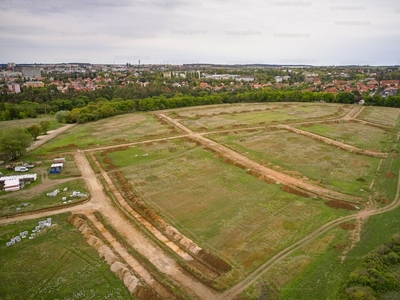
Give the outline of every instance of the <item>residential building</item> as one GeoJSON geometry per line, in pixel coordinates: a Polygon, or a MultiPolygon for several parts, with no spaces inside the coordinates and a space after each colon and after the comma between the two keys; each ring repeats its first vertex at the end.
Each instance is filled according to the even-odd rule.
{"type": "Polygon", "coordinates": [[[39,67],[27,67],[23,69],[23,71],[25,79],[36,79],[41,78],[41,72],[39,67]]]}

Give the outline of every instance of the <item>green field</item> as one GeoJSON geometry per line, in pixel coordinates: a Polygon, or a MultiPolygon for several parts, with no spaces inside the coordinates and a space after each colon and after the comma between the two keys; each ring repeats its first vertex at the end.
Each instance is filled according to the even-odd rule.
{"type": "MultiPolygon", "coordinates": [[[[345,261],[341,262],[344,248],[350,245],[350,239],[348,231],[337,226],[311,243],[300,249],[276,265],[253,285],[241,294],[240,299],[258,299],[262,296],[268,295],[268,299],[324,299],[336,300],[341,298],[343,289],[350,273],[354,271],[362,257],[386,242],[400,230],[400,222],[399,217],[400,207],[387,213],[370,217],[363,227],[360,242],[351,250],[347,253],[345,261]]],[[[383,299],[398,299],[396,298],[381,298],[383,299]]]]}
{"type": "Polygon", "coordinates": [[[0,299],[47,299],[51,300],[56,299],[133,299],[129,292],[120,279],[110,271],[110,267],[99,256],[96,250],[89,245],[78,230],[66,221],[68,214],[52,216],[52,223],[56,225],[43,229],[32,239],[26,238],[13,246],[7,247],[6,242],[23,231],[28,230],[30,234],[41,219],[26,221],[0,227],[0,276],[1,280],[0,289],[0,299]]]}
{"type": "Polygon", "coordinates": [[[11,128],[19,127],[24,129],[28,127],[33,125],[38,124],[42,121],[49,121],[51,124],[48,130],[51,131],[63,126],[63,124],[58,123],[54,116],[52,115],[45,115],[47,116],[42,115],[37,118],[30,118],[17,120],[3,121],[0,122],[1,125],[0,130],[0,137],[3,130],[5,130],[11,128]]]}
{"type": "Polygon", "coordinates": [[[68,130],[55,139],[47,143],[33,153],[42,154],[49,152],[59,152],[80,149],[94,148],[109,145],[115,145],[159,138],[174,136],[180,133],[169,125],[161,123],[157,117],[150,113],[137,113],[121,115],[101,120],[96,122],[76,125],[72,130],[68,130]]]}
{"type": "Polygon", "coordinates": [[[330,105],[328,110],[325,105],[308,103],[301,104],[297,103],[286,103],[278,106],[275,104],[270,104],[258,109],[246,110],[240,105],[235,111],[233,106],[228,106],[233,113],[226,112],[222,106],[219,110],[213,109],[210,113],[208,108],[197,110],[197,114],[184,114],[178,110],[178,118],[183,116],[181,123],[195,131],[202,131],[227,130],[231,129],[273,125],[283,123],[289,123],[309,121],[337,117],[341,116],[351,108],[349,106],[341,105],[330,105]]]}
{"type": "Polygon", "coordinates": [[[379,159],[350,153],[317,141],[311,138],[282,130],[266,130],[268,131],[241,132],[226,134],[211,134],[210,138],[224,144],[255,161],[278,170],[291,171],[301,178],[305,177],[326,187],[345,193],[363,196],[367,194],[370,185],[372,181],[376,176],[375,171],[379,163],[379,159]]]}
{"type": "Polygon", "coordinates": [[[137,194],[166,220],[184,234],[204,248],[216,253],[235,267],[231,274],[219,279],[232,283],[265,261],[275,253],[293,243],[300,238],[328,221],[347,214],[349,212],[328,208],[322,200],[301,197],[281,191],[281,185],[270,185],[247,173],[246,171],[223,162],[212,153],[187,142],[177,140],[166,143],[155,143],[108,153],[102,156],[97,154],[106,169],[111,165],[115,168],[119,168],[130,183],[137,194]],[[144,157],[140,153],[145,153],[149,155],[144,157]]]}
{"type": "MultiPolygon", "coordinates": [[[[340,258],[343,246],[347,245],[349,241],[349,236],[348,231],[336,226],[335,228],[313,241],[276,264],[254,284],[242,293],[238,299],[242,300],[255,299],[269,299],[273,300],[278,299],[327,299],[325,291],[332,287],[325,281],[321,281],[319,277],[324,276],[327,281],[330,276],[334,276],[335,268],[336,264],[340,264],[340,258]],[[318,271],[319,273],[307,280],[301,278],[308,272],[318,271]],[[303,280],[298,284],[290,284],[294,280],[298,280],[303,280]],[[310,290],[318,289],[320,293],[314,292],[310,294],[310,290]],[[313,298],[318,295],[320,298],[313,298]],[[325,273],[326,269],[330,273],[325,273]]],[[[341,298],[332,298],[336,300],[341,298]]]]}
{"type": "Polygon", "coordinates": [[[391,151],[389,139],[393,140],[394,137],[392,133],[383,129],[371,126],[367,126],[359,123],[342,122],[340,123],[320,124],[316,124],[305,126],[299,126],[300,129],[320,135],[324,136],[343,143],[367,150],[372,150],[386,152],[391,151]]]}
{"type": "Polygon", "coordinates": [[[361,258],[371,251],[376,249],[381,245],[388,241],[393,235],[399,232],[400,226],[400,221],[399,217],[400,209],[398,208],[394,210],[380,215],[373,216],[367,221],[362,230],[361,239],[354,249],[348,253],[344,262],[340,263],[339,257],[340,253],[335,252],[332,248],[322,255],[315,257],[311,265],[300,275],[283,289],[279,299],[339,299],[346,280],[347,280],[349,275],[355,268],[358,264],[361,258]]]}
{"type": "Polygon", "coordinates": [[[358,119],[360,119],[371,122],[377,124],[392,127],[394,127],[397,123],[399,119],[399,114],[400,112],[398,108],[380,107],[364,107],[363,111],[362,111],[358,117],[358,119]]]}

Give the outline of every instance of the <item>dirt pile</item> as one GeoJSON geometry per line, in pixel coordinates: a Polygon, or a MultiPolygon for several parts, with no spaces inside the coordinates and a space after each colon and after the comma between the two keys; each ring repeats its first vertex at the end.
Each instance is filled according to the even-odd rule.
{"type": "Polygon", "coordinates": [[[110,266],[110,270],[113,272],[122,280],[129,291],[131,293],[140,299],[157,299],[157,296],[150,290],[142,285],[138,278],[133,274],[125,264],[119,261],[119,257],[113,252],[111,248],[104,244],[93,232],[90,228],[83,216],[71,215],[68,220],[72,224],[81,232],[86,239],[88,244],[95,248],[98,252],[100,257],[102,257],[110,266]]]}
{"type": "Polygon", "coordinates": [[[384,176],[387,178],[394,178],[397,176],[392,172],[387,172],[387,174],[386,172],[384,176]]]}
{"type": "Polygon", "coordinates": [[[297,195],[302,197],[309,198],[310,196],[309,194],[305,192],[295,188],[285,185],[279,189],[285,192],[297,195]]]}
{"type": "Polygon", "coordinates": [[[352,229],[353,231],[356,227],[357,226],[353,223],[349,222],[342,222],[344,223],[340,223],[339,226],[340,228],[351,231],[352,229]]]}
{"type": "Polygon", "coordinates": [[[357,210],[357,208],[355,204],[352,204],[347,202],[335,200],[331,200],[325,203],[325,204],[330,207],[335,208],[342,209],[353,210],[357,210]]]}

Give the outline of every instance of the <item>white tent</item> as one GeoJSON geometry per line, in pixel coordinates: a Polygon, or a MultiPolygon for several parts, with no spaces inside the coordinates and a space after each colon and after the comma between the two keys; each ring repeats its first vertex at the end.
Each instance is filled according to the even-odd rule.
{"type": "Polygon", "coordinates": [[[20,190],[20,183],[19,179],[14,179],[12,180],[7,180],[5,181],[4,190],[7,191],[16,191],[20,190]]]}

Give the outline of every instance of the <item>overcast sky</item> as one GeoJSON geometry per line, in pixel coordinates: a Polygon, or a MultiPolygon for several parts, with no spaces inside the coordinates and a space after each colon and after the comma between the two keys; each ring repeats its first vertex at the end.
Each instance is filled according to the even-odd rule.
{"type": "Polygon", "coordinates": [[[100,0],[92,1],[76,0],[66,1],[0,0],[0,63],[50,63],[73,62],[134,64],[164,63],[178,64],[191,63],[242,64],[262,63],[266,64],[357,65],[394,65],[400,62],[400,0],[305,0],[301,1],[271,0],[185,0],[181,1],[167,0],[138,1],[132,0],[100,0]]]}

